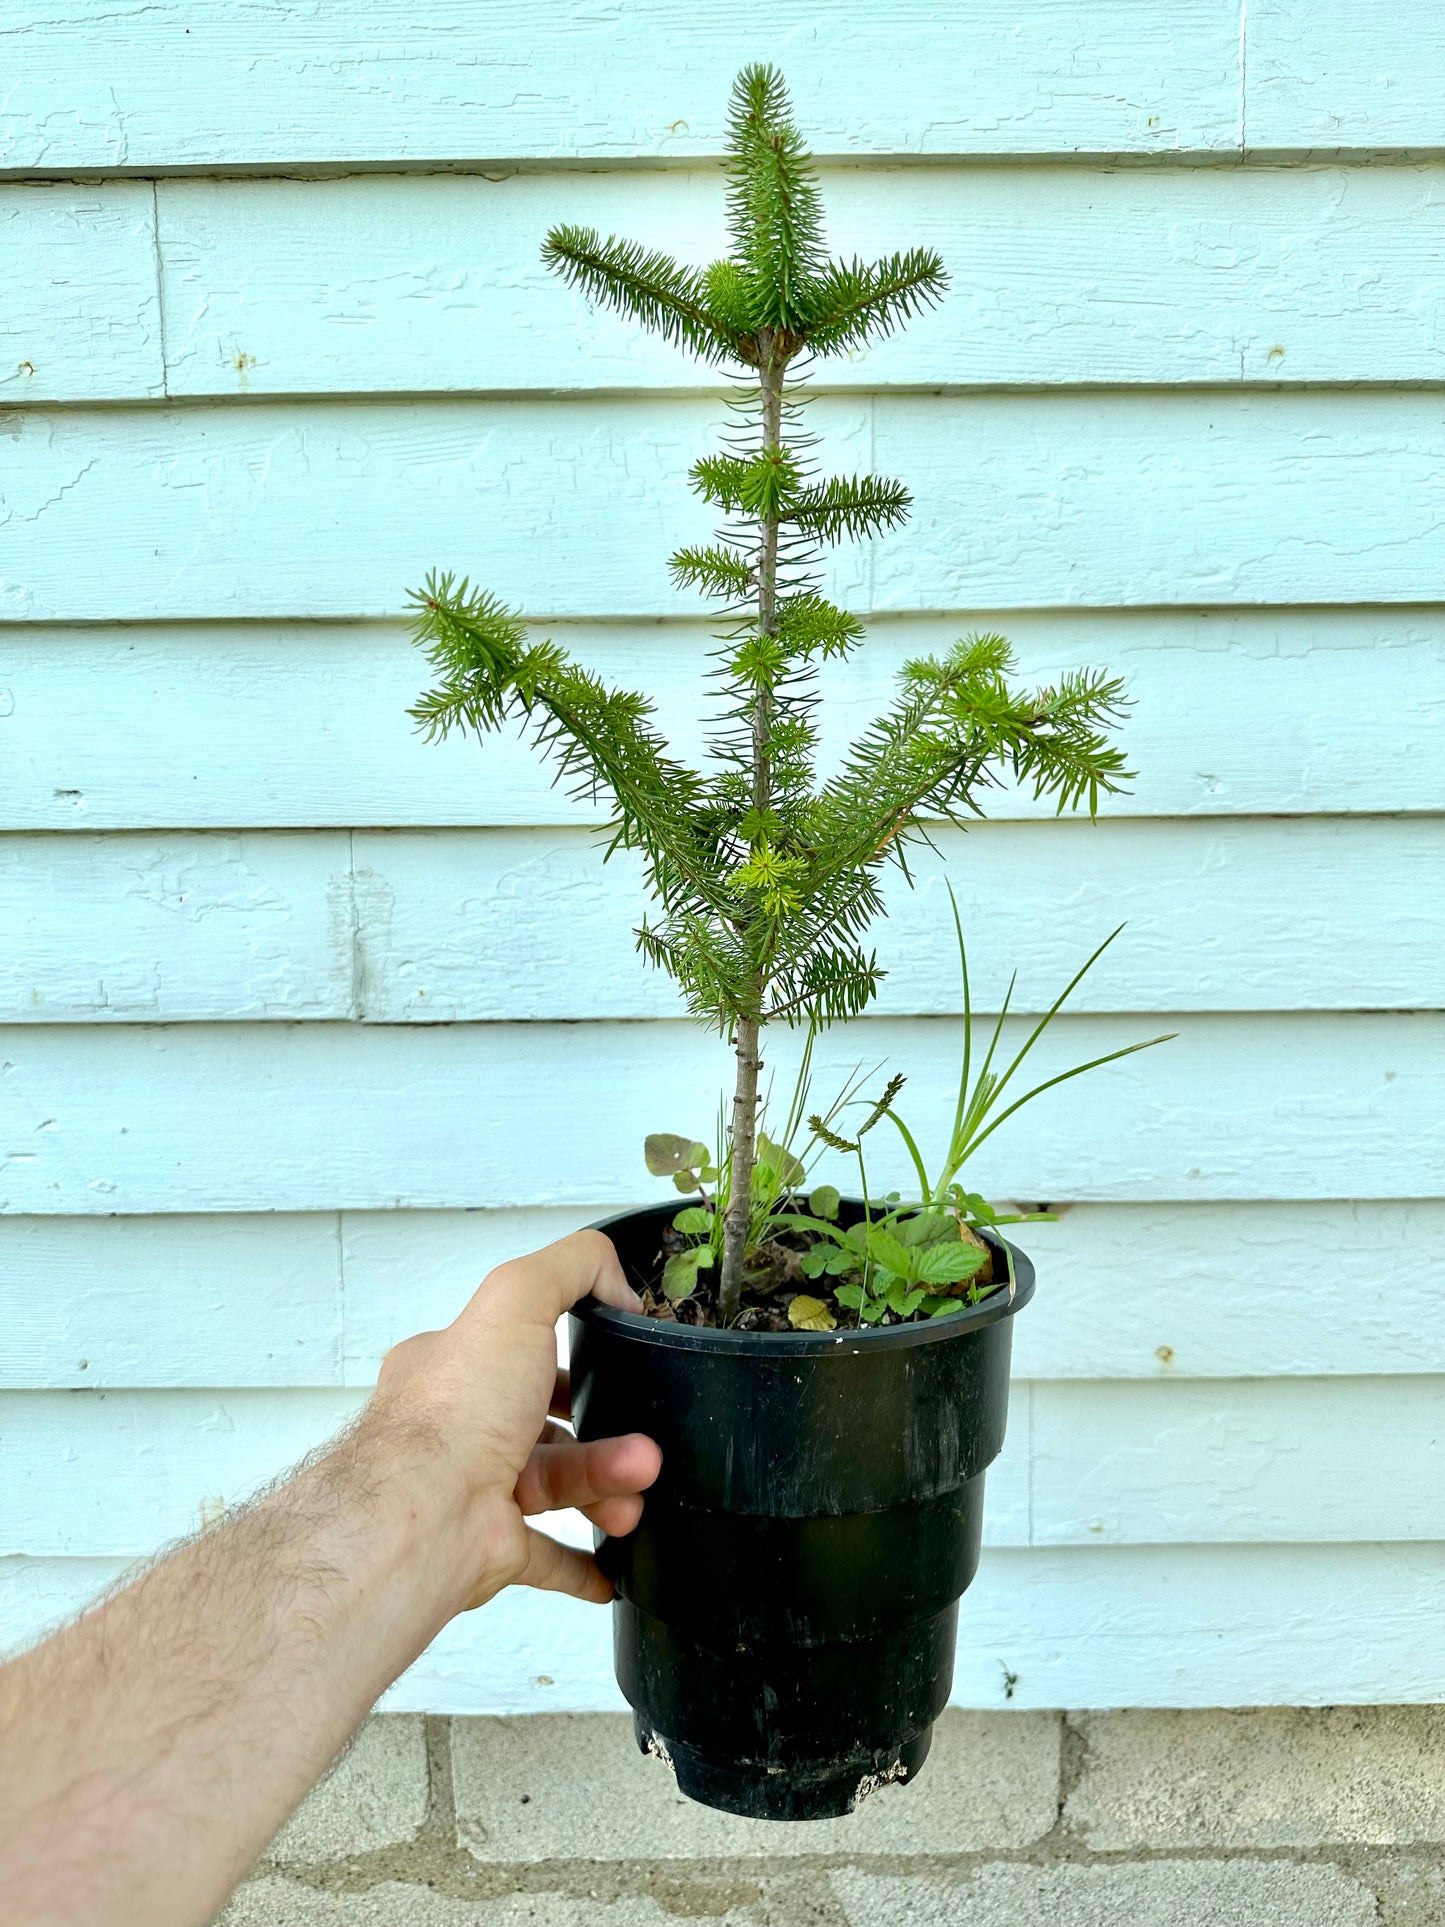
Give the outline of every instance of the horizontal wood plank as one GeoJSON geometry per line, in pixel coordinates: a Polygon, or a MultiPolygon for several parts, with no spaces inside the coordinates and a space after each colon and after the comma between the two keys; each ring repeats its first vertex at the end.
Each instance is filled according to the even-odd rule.
{"type": "MultiPolygon", "coordinates": [[[[1129,926],[1070,1001],[1078,1010],[1147,1011],[1416,1007],[1445,1002],[1445,894],[1434,887],[1445,871],[1445,821],[1440,819],[1253,820],[1227,824],[1153,821],[985,823],[965,833],[941,830],[910,864],[916,887],[890,877],[887,915],[869,933],[886,973],[876,1009],[891,1015],[944,1014],[963,1008],[956,939],[945,886],[952,884],[969,938],[973,997],[979,1010],[1000,1008],[1012,971],[1019,973],[1015,1008],[1044,1011],[1090,953],[1121,921],[1129,926]]],[[[457,834],[358,833],[353,841],[358,1006],[376,1020],[677,1016],[682,1007],[671,980],[643,966],[632,933],[649,908],[639,863],[617,859],[604,868],[592,837],[533,831],[496,834],[502,846],[489,858],[457,834]]]]}
{"type": "MultiPolygon", "coordinates": [[[[1437,1541],[1445,1527],[1440,1468],[1445,1457],[1445,1380],[1422,1376],[1384,1380],[1362,1378],[1015,1383],[1009,1440],[990,1474],[986,1541],[994,1545],[1269,1543],[1437,1541]],[[1388,1460],[1393,1476],[1382,1482],[1377,1469],[1388,1460]]],[[[0,1552],[39,1556],[139,1556],[255,1490],[347,1422],[361,1395],[338,1390],[8,1392],[0,1396],[0,1437],[7,1473],[7,1504],[0,1552]]]]}
{"type": "Polygon", "coordinates": [[[436,0],[368,0],[342,17],[312,0],[290,0],[261,19],[241,0],[196,9],[175,0],[119,16],[101,0],[80,0],[61,16],[26,7],[11,21],[0,157],[11,172],[489,161],[694,156],[721,152],[729,87],[743,58],[782,62],[808,142],[818,153],[926,155],[1227,150],[1238,142],[1238,18],[1233,0],[1136,0],[1125,18],[1105,0],[1054,0],[1023,15],[1000,0],[977,0],[942,15],[923,0],[895,0],[884,17],[835,0],[775,7],[764,20],[745,0],[730,0],[684,15],[668,0],[635,0],[621,13],[523,13],[499,0],[442,5],[436,0]]]}
{"type": "Polygon", "coordinates": [[[344,832],[302,834],[0,837],[0,924],[8,938],[0,969],[0,1009],[9,1021],[174,1021],[195,1018],[337,1017],[352,1014],[356,938],[350,837],[344,832]]]}
{"type": "Polygon", "coordinates": [[[287,1214],[261,1212],[244,1218],[217,1216],[141,1218],[0,1218],[0,1388],[178,1385],[241,1387],[342,1386],[347,1380],[340,1224],[335,1213],[287,1214]]]}
{"type": "Polygon", "coordinates": [[[1386,8],[1360,8],[1334,0],[1250,0],[1244,36],[1248,77],[1244,137],[1249,148],[1334,149],[1367,143],[1378,148],[1445,147],[1445,15],[1434,0],[1395,0],[1386,8]]]}
{"type": "MultiPolygon", "coordinates": [[[[648,1130],[710,1131],[730,1061],[725,1046],[694,1025],[668,1024],[417,1026],[10,1026],[0,1036],[0,1209],[25,1215],[626,1203],[648,1195],[638,1149],[648,1130]]],[[[993,1136],[968,1167],[977,1188],[1007,1197],[1112,1201],[1441,1196],[1445,1156],[1445,1016],[1410,1014],[1174,1017],[1175,1041],[1052,1091],[993,1136]]],[[[926,1144],[939,1137],[953,1106],[959,1026],[945,1019],[875,1019],[828,1032],[815,1055],[815,1092],[836,1091],[857,1065],[886,1064],[910,1077],[905,1116],[926,1144]]],[[[1160,1019],[1063,1016],[1034,1060],[1045,1075],[1152,1035],[1160,1019]]],[[[889,1141],[874,1155],[874,1187],[907,1179],[901,1152],[889,1141]]],[[[781,1036],[769,1053],[775,1077],[789,1077],[789,1041],[781,1036]]],[[[846,1163],[828,1152],[818,1171],[851,1183],[846,1163]]]]}
{"type": "MultiPolygon", "coordinates": [[[[1441,168],[1414,166],[1105,170],[1047,166],[828,170],[822,183],[832,246],[873,259],[907,241],[939,250],[954,277],[948,298],[896,335],[820,368],[819,379],[839,387],[1441,380],[1445,358],[1432,318],[1445,298],[1440,238],[1441,168]]],[[[358,176],[329,180],[164,180],[158,190],[170,393],[187,396],[661,388],[708,383],[697,361],[568,290],[538,260],[542,236],[559,220],[593,226],[702,261],[725,252],[723,181],[712,170],[687,173],[358,176]]],[[[124,362],[107,361],[117,399],[136,393],[124,362]]]]}
{"type": "Polygon", "coordinates": [[[1445,1371],[1445,1331],[1436,1342],[1433,1306],[1445,1284],[1445,1205],[1425,1201],[1323,1202],[1311,1203],[1066,1207],[1053,1222],[1020,1226],[1016,1236],[1035,1262],[1040,1283],[1034,1303],[1014,1328],[1014,1373],[1028,1379],[1201,1378],[1409,1374],[1445,1371]]]}
{"type": "MultiPolygon", "coordinates": [[[[0,965],[0,1014],[6,1022],[114,1022],[363,1017],[376,1022],[668,1017],[683,1014],[676,986],[638,957],[633,932],[649,907],[639,862],[628,852],[605,864],[596,840],[582,829],[474,831],[0,836],[0,925],[12,935],[0,965]]],[[[1433,885],[1445,869],[1445,816],[1434,818],[1046,821],[941,829],[888,889],[888,913],[870,933],[886,973],[876,1008],[883,1015],[947,1014],[963,1007],[947,885],[953,886],[971,943],[974,1007],[996,1011],[1016,970],[1015,1010],[1044,1010],[1099,941],[1121,921],[1128,931],[1076,991],[1070,1007],[1083,1011],[1411,1008],[1445,1001],[1445,900],[1433,885]]]]}
{"type": "Polygon", "coordinates": [[[1030,1512],[1032,1543],[1042,1544],[1432,1540],[1445,1536],[1445,1380],[1421,1376],[1383,1381],[1367,1378],[1046,1383],[1034,1387],[1031,1411],[1030,1512]]]}
{"type": "MultiPolygon", "coordinates": [[[[951,1703],[978,1708],[1076,1708],[1435,1703],[1445,1661],[1445,1544],[990,1548],[962,1605],[951,1703]]],[[[613,1678],[610,1617],[563,1595],[509,1589],[480,1610],[455,1619],[384,1698],[381,1710],[468,1715],[626,1710],[613,1678]]],[[[0,1640],[7,1649],[29,1643],[124,1576],[126,1562],[108,1559],[0,1557],[0,1640]]]]}
{"type": "MultiPolygon", "coordinates": [[[[493,1265],[577,1229],[595,1214],[578,1208],[136,1217],[0,1217],[0,1385],[8,1389],[369,1385],[386,1350],[414,1332],[448,1323],[493,1265]]],[[[1037,1266],[1038,1294],[1014,1333],[1014,1374],[1028,1380],[1445,1374],[1445,1331],[1435,1313],[1445,1281],[1445,1206],[1438,1202],[1321,1202],[1309,1204],[1076,1205],[1014,1234],[1037,1266]]]]}
{"type": "Polygon", "coordinates": [[[0,313],[0,409],[32,403],[162,395],[165,383],[152,187],[144,182],[112,182],[89,188],[37,184],[0,191],[0,259],[5,262],[6,299],[0,313]]]}
{"type": "MultiPolygon", "coordinates": [[[[685,485],[690,463],[716,442],[719,403],[704,399],[575,397],[565,399],[225,405],[21,412],[11,417],[0,524],[11,532],[0,609],[4,621],[395,616],[431,566],[466,572],[541,618],[694,614],[697,599],[669,586],[665,558],[678,543],[708,538],[715,516],[685,485]]],[[[1445,578],[1445,534],[1432,494],[1445,449],[1437,398],[1425,391],[1312,391],[820,397],[813,407],[821,467],[897,474],[915,493],[915,519],[897,535],[834,552],[823,573],[832,594],[862,610],[912,612],[960,608],[1428,601],[1445,578]]]]}
{"type": "MultiPolygon", "coordinates": [[[[0,630],[0,827],[17,830],[263,826],[568,825],[597,819],[514,734],[426,745],[405,714],[424,684],[426,665],[397,627],[226,625],[0,630]]],[[[1078,613],[961,612],[950,619],[882,619],[820,709],[823,764],[890,702],[901,663],[977,628],[1005,628],[1015,642],[1022,679],[1039,682],[1079,664],[1104,665],[1124,675],[1134,704],[1121,735],[1137,777],[1104,811],[1110,817],[1440,810],[1443,800],[1437,735],[1445,692],[1445,610],[1420,608],[1078,613]]],[[[640,627],[575,625],[550,632],[607,680],[647,691],[677,753],[695,759],[704,752],[698,721],[712,706],[696,672],[710,644],[699,624],[640,627]]],[[[1048,808],[1007,787],[982,798],[991,817],[1048,817],[1048,808]]]]}

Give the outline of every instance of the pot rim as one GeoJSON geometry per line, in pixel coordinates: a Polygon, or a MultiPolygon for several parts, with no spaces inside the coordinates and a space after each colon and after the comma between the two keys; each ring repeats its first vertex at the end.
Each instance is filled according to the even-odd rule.
{"type": "MultiPolygon", "coordinates": [[[[882,1349],[899,1349],[940,1342],[980,1330],[1017,1313],[1034,1295],[1035,1275],[1031,1261],[1016,1245],[983,1228],[978,1232],[988,1243],[1006,1248],[1012,1259],[1016,1281],[1013,1295],[999,1292],[948,1318],[871,1329],[845,1329],[822,1333],[745,1332],[731,1329],[676,1324],[607,1306],[591,1296],[580,1300],[571,1308],[571,1317],[657,1344],[684,1350],[782,1357],[817,1357],[838,1353],[853,1354],[882,1349]]],[[[636,1207],[612,1214],[586,1227],[607,1233],[612,1227],[649,1215],[667,1216],[685,1207],[686,1199],[675,1204],[636,1207]]]]}

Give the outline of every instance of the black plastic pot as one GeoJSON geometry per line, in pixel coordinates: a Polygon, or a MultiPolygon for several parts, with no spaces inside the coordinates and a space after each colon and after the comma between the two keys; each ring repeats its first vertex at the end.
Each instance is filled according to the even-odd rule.
{"type": "MultiPolygon", "coordinates": [[[[793,1821],[841,1815],[881,1784],[909,1779],[920,1769],[951,1686],[958,1602],[978,1567],[985,1471],[1003,1445],[1013,1314],[1031,1297],[1030,1261],[1011,1246],[1016,1286],[945,1320],[823,1335],[744,1333],[661,1322],[583,1301],[571,1316],[571,1362],[575,1429],[585,1439],[641,1430],[661,1445],[663,1469],[634,1534],[599,1542],[598,1556],[619,1590],[614,1617],[616,1677],[634,1712],[639,1745],[668,1759],[685,1794],[707,1805],[750,1816],[793,1821]]],[[[654,1277],[660,1237],[682,1200],[602,1221],[631,1277],[654,1277]]]]}

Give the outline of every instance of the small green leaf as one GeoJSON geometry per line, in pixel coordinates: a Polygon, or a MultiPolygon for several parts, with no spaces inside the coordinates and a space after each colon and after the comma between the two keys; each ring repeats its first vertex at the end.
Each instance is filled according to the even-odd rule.
{"type": "Polygon", "coordinates": [[[964,1309],[964,1302],[956,1297],[943,1297],[939,1298],[928,1298],[921,1307],[927,1316],[934,1318],[947,1315],[952,1312],[964,1309]]]}
{"type": "Polygon", "coordinates": [[[645,1140],[644,1152],[647,1169],[655,1176],[672,1176],[690,1168],[694,1140],[670,1133],[650,1134],[645,1140]]]}
{"type": "Polygon", "coordinates": [[[836,1321],[822,1300],[800,1293],[792,1299],[788,1307],[789,1323],[797,1330],[826,1332],[836,1329],[836,1321]]]}
{"type": "Polygon", "coordinates": [[[691,1296],[697,1287],[699,1269],[712,1267],[713,1255],[709,1246],[698,1246],[673,1255],[667,1260],[662,1277],[662,1292],[670,1302],[678,1302],[691,1296]]]}
{"type": "Polygon", "coordinates": [[[682,1233],[707,1235],[711,1233],[714,1221],[712,1212],[701,1206],[690,1206],[677,1213],[672,1221],[674,1229],[682,1233]]]}
{"type": "Polygon", "coordinates": [[[983,1266],[989,1255],[986,1250],[961,1242],[932,1245],[918,1256],[915,1275],[928,1284],[935,1285],[960,1282],[971,1277],[983,1266]]]}
{"type": "Polygon", "coordinates": [[[957,1239],[958,1226],[950,1212],[922,1212],[899,1221],[894,1227],[895,1234],[904,1245],[913,1248],[928,1246],[946,1239],[957,1239]]]}
{"type": "Polygon", "coordinates": [[[826,1261],[826,1270],[830,1276],[841,1276],[856,1268],[858,1262],[851,1253],[845,1250],[835,1249],[828,1254],[826,1261]]]}
{"type": "Polygon", "coordinates": [[[960,1197],[960,1203],[965,1215],[977,1222],[990,1225],[996,1221],[996,1214],[992,1206],[979,1194],[965,1193],[960,1197]]]}
{"type": "Polygon", "coordinates": [[[880,1322],[886,1309],[882,1303],[871,1301],[862,1305],[859,1309],[859,1315],[862,1322],[869,1324],[876,1324],[880,1322]]]}
{"type": "Polygon", "coordinates": [[[893,1302],[893,1308],[901,1318],[909,1318],[916,1312],[928,1295],[924,1288],[918,1287],[908,1291],[900,1300],[893,1302]]]}
{"type": "Polygon", "coordinates": [[[814,1279],[822,1275],[828,1265],[831,1254],[825,1248],[815,1247],[801,1255],[799,1263],[804,1276],[810,1279],[814,1279]]]}
{"type": "Polygon", "coordinates": [[[870,1225],[867,1236],[867,1252],[874,1262],[903,1278],[913,1275],[914,1263],[911,1253],[891,1234],[870,1225]]]}
{"type": "Polygon", "coordinates": [[[699,1171],[710,1164],[712,1154],[708,1146],[698,1141],[694,1141],[691,1146],[688,1162],[691,1169],[695,1171],[699,1171]]]}
{"type": "Polygon", "coordinates": [[[809,1194],[808,1201],[809,1210],[817,1217],[830,1220],[836,1219],[840,1208],[841,1198],[837,1187],[830,1185],[822,1185],[817,1187],[809,1194]]]}
{"type": "Polygon", "coordinates": [[[834,1294],[839,1303],[853,1309],[861,1311],[867,1301],[867,1297],[861,1285],[844,1283],[836,1287],[834,1294]]]}
{"type": "Polygon", "coordinates": [[[684,1170],[673,1177],[674,1188],[682,1195],[691,1195],[696,1192],[697,1184],[695,1176],[691,1170],[684,1170]]]}

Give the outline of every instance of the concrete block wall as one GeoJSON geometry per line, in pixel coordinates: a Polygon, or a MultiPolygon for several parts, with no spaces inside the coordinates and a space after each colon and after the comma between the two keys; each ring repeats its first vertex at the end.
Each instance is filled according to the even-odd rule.
{"type": "Polygon", "coordinates": [[[218,1922],[218,1927],[661,1927],[680,1921],[725,1927],[1250,1927],[1436,1927],[1445,1916],[1445,1708],[1377,1707],[1086,1713],[949,1711],[939,1724],[931,1763],[914,1788],[885,1788],[848,1820],[784,1827],[733,1819],[682,1800],[664,1766],[637,1753],[626,1716],[593,1713],[508,1719],[377,1715],[286,1828],[218,1922]]]}

